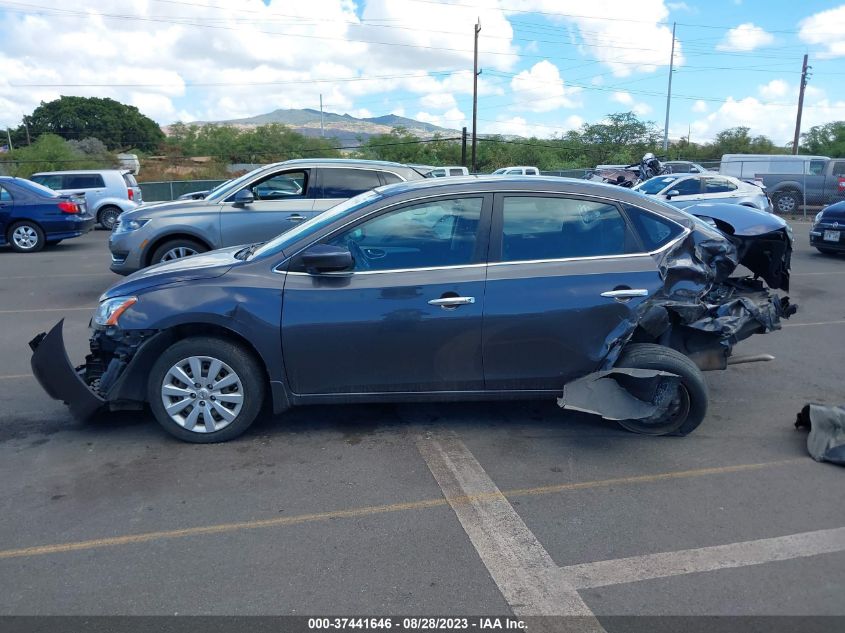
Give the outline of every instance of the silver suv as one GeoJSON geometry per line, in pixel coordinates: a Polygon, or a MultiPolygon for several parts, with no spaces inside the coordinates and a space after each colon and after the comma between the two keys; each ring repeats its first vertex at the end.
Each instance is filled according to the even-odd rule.
{"type": "Polygon", "coordinates": [[[264,166],[212,190],[205,199],[177,201],[144,205],[121,216],[110,237],[109,246],[112,257],[111,271],[125,275],[151,265],[219,248],[266,241],[358,194],[386,184],[422,179],[423,175],[409,166],[391,162],[341,159],[299,159],[264,166]]]}
{"type": "Polygon", "coordinates": [[[66,195],[84,195],[88,208],[95,216],[99,224],[110,231],[114,227],[121,213],[135,209],[142,201],[141,190],[133,174],[128,170],[75,170],[67,171],[39,172],[31,176],[30,180],[66,195]]]}

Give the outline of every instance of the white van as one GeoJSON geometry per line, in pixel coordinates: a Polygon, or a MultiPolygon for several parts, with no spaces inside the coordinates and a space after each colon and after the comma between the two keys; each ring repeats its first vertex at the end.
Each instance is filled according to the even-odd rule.
{"type": "Polygon", "coordinates": [[[468,176],[469,172],[466,167],[458,166],[448,166],[444,167],[438,167],[433,169],[428,173],[428,177],[464,176],[468,176]]]}
{"type": "Polygon", "coordinates": [[[495,170],[491,175],[533,175],[535,176],[540,175],[537,167],[525,166],[514,166],[512,167],[505,167],[495,170]]]}
{"type": "Polygon", "coordinates": [[[724,154],[721,159],[719,170],[720,174],[744,179],[753,178],[757,176],[784,174],[811,174],[811,161],[828,161],[829,157],[810,155],[777,155],[745,154],[724,154]]]}

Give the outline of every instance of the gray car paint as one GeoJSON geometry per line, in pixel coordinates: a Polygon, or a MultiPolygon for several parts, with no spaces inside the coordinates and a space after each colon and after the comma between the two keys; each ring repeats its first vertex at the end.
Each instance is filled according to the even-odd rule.
{"type": "Polygon", "coordinates": [[[253,171],[238,180],[238,185],[221,188],[221,195],[211,194],[210,198],[195,200],[183,200],[145,205],[121,216],[122,227],[134,220],[147,220],[140,229],[124,232],[117,226],[110,236],[109,247],[112,254],[111,271],[121,274],[129,274],[147,266],[156,249],[168,240],[189,239],[197,242],[209,250],[236,245],[265,241],[338,204],[344,198],[321,198],[315,186],[321,169],[358,169],[391,173],[404,181],[421,179],[422,175],[408,166],[384,161],[332,159],[299,159],[268,165],[253,171]],[[232,199],[237,192],[274,173],[295,172],[303,170],[308,173],[309,184],[304,195],[276,200],[257,200],[247,205],[237,205],[232,199]]]}

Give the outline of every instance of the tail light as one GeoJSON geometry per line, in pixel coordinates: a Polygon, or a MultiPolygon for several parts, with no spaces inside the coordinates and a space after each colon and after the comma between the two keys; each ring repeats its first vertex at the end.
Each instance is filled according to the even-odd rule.
{"type": "Polygon", "coordinates": [[[840,192],[845,191],[845,177],[839,177],[838,180],[838,188],[840,192]]]}
{"type": "Polygon", "coordinates": [[[79,207],[76,203],[69,201],[61,201],[58,203],[58,207],[62,213],[71,214],[78,214],[80,211],[79,207]]]}
{"type": "Polygon", "coordinates": [[[127,191],[129,201],[130,200],[134,200],[134,192],[132,188],[128,188],[127,191]]]}

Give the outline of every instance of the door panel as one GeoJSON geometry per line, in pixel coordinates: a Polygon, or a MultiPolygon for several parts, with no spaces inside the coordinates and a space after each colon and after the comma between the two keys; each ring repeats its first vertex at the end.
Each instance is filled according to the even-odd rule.
{"type": "Polygon", "coordinates": [[[256,198],[253,203],[243,206],[234,206],[230,200],[236,192],[223,203],[221,209],[221,246],[228,246],[267,241],[315,215],[313,197],[311,193],[311,170],[290,169],[276,172],[246,186],[256,198]]]}
{"type": "Polygon", "coordinates": [[[282,341],[290,386],[296,394],[462,391],[483,389],[481,331],[484,303],[485,263],[492,196],[463,198],[447,198],[407,204],[371,217],[328,237],[322,242],[348,248],[355,259],[353,271],[307,275],[295,257],[286,276],[282,317],[282,341]]]}
{"type": "Polygon", "coordinates": [[[644,247],[614,203],[546,195],[496,195],[484,311],[483,344],[485,387],[490,390],[512,390],[561,389],[566,381],[598,370],[616,336],[625,332],[634,320],[637,307],[663,285],[651,256],[636,253],[644,247]],[[647,296],[617,299],[601,295],[612,290],[644,290],[647,296]]]}

